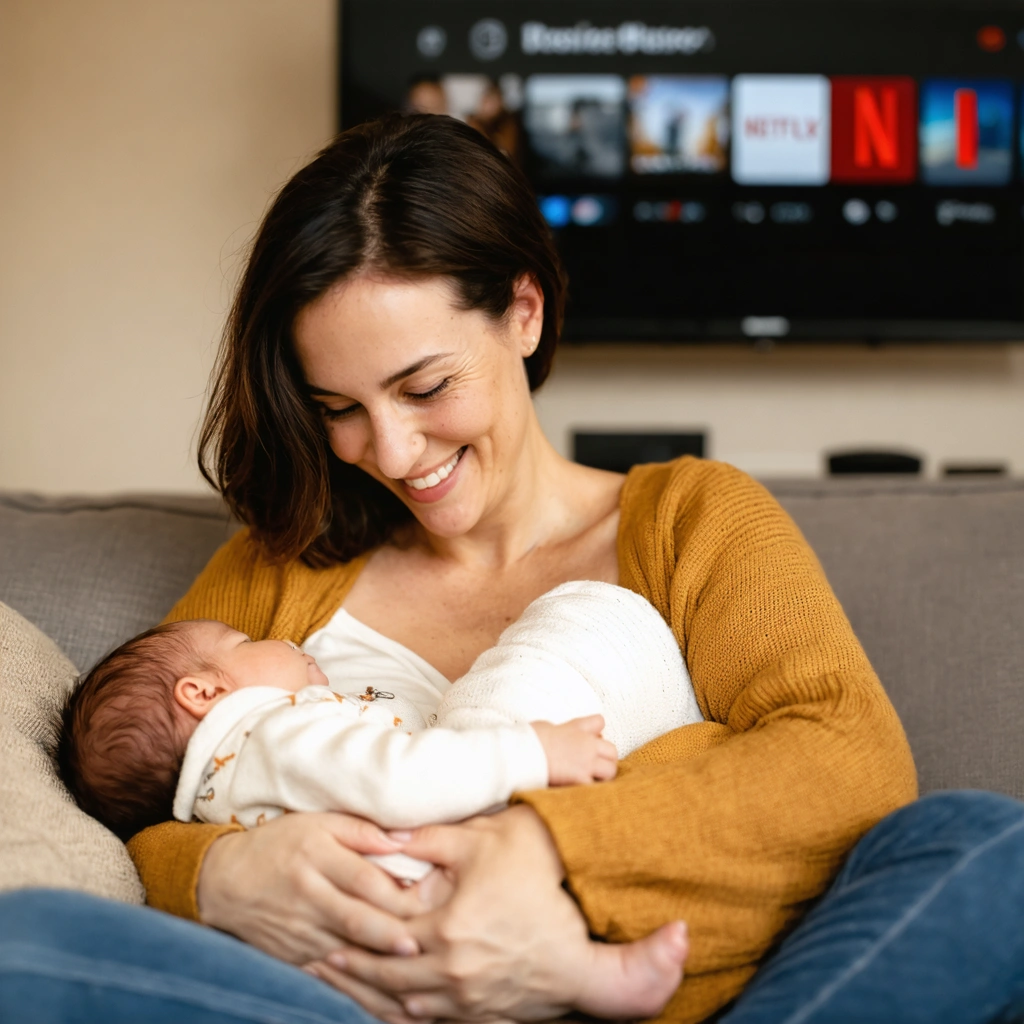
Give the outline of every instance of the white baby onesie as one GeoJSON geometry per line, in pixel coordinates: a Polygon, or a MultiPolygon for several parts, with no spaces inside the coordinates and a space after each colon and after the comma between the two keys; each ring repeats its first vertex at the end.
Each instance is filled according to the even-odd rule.
{"type": "Polygon", "coordinates": [[[397,697],[379,701],[357,693],[339,694],[324,686],[308,686],[294,694],[271,686],[242,688],[217,703],[195,729],[186,751],[174,802],[174,817],[187,821],[194,816],[211,823],[237,822],[250,828],[284,811],[344,811],[374,820],[384,828],[414,827],[428,823],[455,821],[505,803],[515,790],[544,787],[548,780],[546,756],[534,730],[527,724],[457,731],[426,729],[414,706],[397,697]]]}
{"type": "Polygon", "coordinates": [[[505,803],[514,791],[545,786],[548,778],[544,752],[528,721],[560,722],[598,712],[606,716],[605,734],[623,756],[666,731],[703,720],[675,638],[656,610],[639,595],[608,583],[569,582],[538,598],[465,675],[451,685],[418,656],[339,611],[333,621],[303,644],[327,675],[332,687],[308,687],[294,695],[272,687],[242,689],[216,704],[189,741],[173,808],[179,820],[234,821],[250,827],[286,811],[340,810],[364,816],[387,828],[412,827],[464,818],[505,803]],[[335,621],[377,643],[355,646],[330,628],[335,621]]]}

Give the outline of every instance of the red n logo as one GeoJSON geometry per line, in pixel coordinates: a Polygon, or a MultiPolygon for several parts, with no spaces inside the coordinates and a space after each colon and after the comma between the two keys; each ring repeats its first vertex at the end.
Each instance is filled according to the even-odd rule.
{"type": "Polygon", "coordinates": [[[905,182],[913,180],[916,171],[917,129],[916,88],[913,78],[894,77],[837,77],[832,79],[832,180],[839,182],[905,182]]]}
{"type": "Polygon", "coordinates": [[[899,136],[898,129],[899,125],[896,90],[891,86],[884,86],[876,91],[864,86],[854,87],[854,162],[858,168],[876,167],[894,169],[898,167],[899,136]]]}

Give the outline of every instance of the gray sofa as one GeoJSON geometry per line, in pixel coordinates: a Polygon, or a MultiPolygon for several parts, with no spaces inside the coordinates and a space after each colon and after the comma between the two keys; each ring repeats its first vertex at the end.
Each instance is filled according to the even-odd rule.
{"type": "MultiPolygon", "coordinates": [[[[954,787],[986,788],[1024,798],[1024,508],[1024,481],[927,482],[912,480],[862,478],[769,484],[816,550],[837,593],[906,726],[919,768],[922,791],[954,787]]],[[[160,619],[234,528],[217,499],[146,496],[50,499],[0,492],[0,599],[51,636],[81,671],[113,645],[160,619]]]]}

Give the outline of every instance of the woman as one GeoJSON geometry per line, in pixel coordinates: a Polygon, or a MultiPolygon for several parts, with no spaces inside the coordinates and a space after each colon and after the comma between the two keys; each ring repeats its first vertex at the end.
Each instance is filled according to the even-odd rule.
{"type": "MultiPolygon", "coordinates": [[[[565,281],[526,183],[486,139],[451,119],[421,116],[362,126],[344,134],[284,188],[260,229],[234,309],[202,445],[211,478],[249,527],[222,549],[170,616],[221,618],[252,636],[304,640],[317,629],[343,629],[377,654],[409,657],[450,680],[458,677],[536,595],[567,579],[615,581],[646,596],[669,622],[685,655],[706,722],[658,739],[631,757],[613,783],[523,794],[519,804],[486,819],[392,836],[342,815],[289,815],[252,832],[170,823],[149,828],[130,843],[152,904],[214,926],[306,969],[390,1023],[433,1018],[549,1019],[582,1004],[566,981],[566,959],[591,934],[617,942],[638,940],[675,919],[688,923],[691,946],[684,981],[663,1011],[667,1020],[704,1021],[744,993],[722,1020],[990,1020],[1024,1007],[1024,949],[1016,925],[1024,895],[1024,806],[989,794],[951,794],[913,803],[916,782],[903,730],[809,549],[789,519],[757,484],[728,467],[687,459],[618,476],[567,463],[543,439],[529,397],[547,375],[561,323],[565,281]],[[448,885],[403,891],[359,855],[398,849],[443,865],[448,885]],[[959,955],[966,935],[977,961],[959,955]]],[[[30,895],[18,906],[19,937],[66,955],[82,923],[104,917],[101,934],[129,936],[115,959],[128,975],[174,957],[179,1002],[167,1019],[199,1020],[212,999],[225,1012],[258,987],[278,1015],[242,1019],[362,1019],[347,999],[214,934],[128,908],[68,906],[43,895],[48,932],[39,938],[30,895]],[[226,993],[210,978],[209,960],[231,978],[226,993]],[[182,1010],[181,991],[206,995],[182,1010]]],[[[663,953],[683,955],[679,934],[668,931],[663,953]]],[[[656,1015],[661,1002],[617,1014],[656,1015]]],[[[118,1020],[110,994],[102,1019],[118,1020]]]]}

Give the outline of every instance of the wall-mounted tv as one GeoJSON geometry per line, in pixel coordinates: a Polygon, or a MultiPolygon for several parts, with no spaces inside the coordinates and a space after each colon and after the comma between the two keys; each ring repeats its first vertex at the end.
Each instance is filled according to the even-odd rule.
{"type": "Polygon", "coordinates": [[[448,112],[479,127],[523,167],[571,274],[566,338],[581,341],[694,341],[773,337],[803,340],[1024,340],[1024,3],[947,0],[342,0],[340,106],[342,127],[400,108],[448,112]]]}

